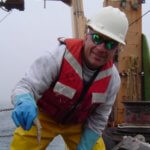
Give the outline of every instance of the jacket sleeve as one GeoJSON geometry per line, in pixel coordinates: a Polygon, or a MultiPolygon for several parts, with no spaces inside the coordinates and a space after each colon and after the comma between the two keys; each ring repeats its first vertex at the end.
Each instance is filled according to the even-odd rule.
{"type": "Polygon", "coordinates": [[[117,94],[119,90],[120,86],[120,77],[117,70],[115,66],[113,66],[113,71],[112,78],[109,85],[107,93],[108,93],[106,99],[106,101],[104,103],[97,107],[95,111],[89,116],[85,125],[86,128],[89,128],[101,136],[102,134],[102,132],[107,124],[108,118],[111,112],[113,104],[114,104],[116,97],[117,94]]]}
{"type": "Polygon", "coordinates": [[[21,79],[16,85],[12,92],[11,99],[13,104],[15,104],[15,99],[16,95],[25,94],[25,93],[29,93],[33,96],[35,100],[37,100],[42,97],[41,96],[44,91],[48,89],[52,82],[55,80],[59,73],[61,64],[65,50],[65,45],[59,45],[55,50],[51,51],[49,51],[42,56],[36,59],[30,67],[25,74],[21,79]]]}

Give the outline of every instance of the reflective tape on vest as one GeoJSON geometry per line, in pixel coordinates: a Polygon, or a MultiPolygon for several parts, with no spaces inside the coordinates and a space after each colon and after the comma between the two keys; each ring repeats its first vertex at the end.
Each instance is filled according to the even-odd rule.
{"type": "Polygon", "coordinates": [[[106,98],[106,94],[100,93],[92,93],[92,103],[104,103],[106,98]]]}
{"type": "Polygon", "coordinates": [[[59,82],[57,82],[53,90],[55,91],[53,92],[56,92],[69,98],[72,99],[76,92],[76,90],[70,87],[59,82]]]}
{"type": "Polygon", "coordinates": [[[95,80],[96,81],[101,80],[101,79],[111,75],[112,73],[112,68],[109,68],[109,69],[102,71],[98,74],[95,80]]]}
{"type": "Polygon", "coordinates": [[[66,52],[64,56],[65,58],[72,67],[80,77],[82,79],[83,78],[82,75],[82,70],[81,66],[71,53],[66,49],[66,52]]]}

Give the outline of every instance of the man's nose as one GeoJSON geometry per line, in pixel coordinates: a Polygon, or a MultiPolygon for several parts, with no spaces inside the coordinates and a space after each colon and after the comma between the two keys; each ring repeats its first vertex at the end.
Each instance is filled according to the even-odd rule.
{"type": "Polygon", "coordinates": [[[103,43],[96,45],[96,48],[100,50],[104,50],[105,51],[106,50],[104,41],[103,43]]]}

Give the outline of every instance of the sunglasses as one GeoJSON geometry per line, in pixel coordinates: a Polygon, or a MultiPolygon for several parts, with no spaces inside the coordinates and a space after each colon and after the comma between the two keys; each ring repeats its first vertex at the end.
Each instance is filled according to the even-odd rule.
{"type": "Polygon", "coordinates": [[[99,45],[100,44],[105,43],[105,48],[110,51],[117,47],[118,46],[118,42],[113,40],[107,40],[103,38],[103,37],[96,33],[90,33],[92,40],[95,45],[99,45]]]}

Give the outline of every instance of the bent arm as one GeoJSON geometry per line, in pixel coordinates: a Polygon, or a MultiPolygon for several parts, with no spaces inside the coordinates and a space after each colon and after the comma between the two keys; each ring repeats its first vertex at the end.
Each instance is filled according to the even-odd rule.
{"type": "Polygon", "coordinates": [[[104,129],[107,124],[108,119],[112,109],[112,107],[114,103],[118,92],[120,87],[120,77],[117,70],[115,66],[113,66],[113,71],[112,78],[109,85],[108,89],[108,93],[106,99],[106,101],[102,104],[96,108],[96,109],[89,117],[86,124],[86,127],[92,129],[93,131],[101,136],[104,129]]]}
{"type": "Polygon", "coordinates": [[[91,150],[96,143],[96,142],[102,135],[102,133],[104,129],[107,124],[108,118],[111,112],[113,104],[114,104],[116,97],[118,91],[120,86],[120,78],[118,72],[115,67],[113,67],[113,71],[112,78],[109,85],[106,99],[104,103],[98,106],[94,112],[89,116],[85,125],[85,127],[82,134],[80,142],[77,149],[80,150],[91,150]]]}
{"type": "Polygon", "coordinates": [[[53,81],[55,81],[55,80],[59,74],[59,72],[62,60],[65,50],[65,45],[60,45],[62,46],[58,46],[55,50],[48,52],[44,55],[35,60],[31,66],[25,74],[23,78],[19,81],[13,90],[11,96],[12,102],[13,104],[17,103],[15,101],[17,95],[29,93],[30,94],[34,97],[35,100],[37,100],[40,98],[41,98],[43,92],[48,89],[53,81]]]}

